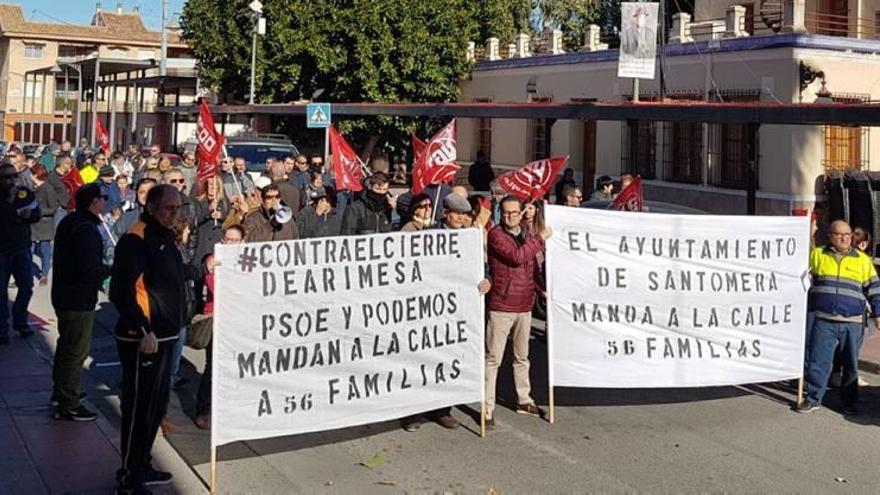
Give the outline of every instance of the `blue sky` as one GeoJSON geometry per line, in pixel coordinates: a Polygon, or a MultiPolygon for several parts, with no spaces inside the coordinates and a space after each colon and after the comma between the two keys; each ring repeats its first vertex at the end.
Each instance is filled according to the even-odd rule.
{"type": "MultiPolygon", "coordinates": [[[[91,20],[95,10],[96,0],[3,0],[9,3],[17,3],[22,6],[23,14],[27,20],[42,22],[65,22],[75,24],[88,24],[91,20]]],[[[148,28],[158,30],[161,24],[162,0],[101,0],[103,10],[115,10],[117,3],[121,3],[125,12],[131,12],[137,5],[140,9],[142,20],[148,28]]],[[[169,0],[169,17],[182,11],[185,0],[169,0]]]]}

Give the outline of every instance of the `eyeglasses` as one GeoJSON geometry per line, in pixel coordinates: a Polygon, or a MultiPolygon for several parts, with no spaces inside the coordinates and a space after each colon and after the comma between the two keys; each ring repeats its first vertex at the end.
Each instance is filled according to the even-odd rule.
{"type": "Polygon", "coordinates": [[[185,179],[170,179],[168,182],[172,184],[183,184],[185,183],[185,179]]]}
{"type": "Polygon", "coordinates": [[[432,205],[432,204],[428,202],[426,203],[422,203],[416,206],[416,209],[427,208],[431,207],[432,205]]]}
{"type": "Polygon", "coordinates": [[[281,196],[277,194],[269,194],[262,197],[265,199],[277,199],[281,196]]]}

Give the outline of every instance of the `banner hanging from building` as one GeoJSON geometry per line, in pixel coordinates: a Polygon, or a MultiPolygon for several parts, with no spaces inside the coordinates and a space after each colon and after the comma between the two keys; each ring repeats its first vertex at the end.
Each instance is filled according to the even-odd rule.
{"type": "Polygon", "coordinates": [[[658,2],[621,2],[621,22],[618,77],[649,79],[655,79],[655,66],[657,38],[656,31],[658,24],[658,2]]]}
{"type": "Polygon", "coordinates": [[[547,264],[549,293],[548,326],[552,386],[635,388],[717,386],[775,381],[800,377],[803,367],[806,305],[808,286],[809,221],[807,217],[770,217],[670,215],[547,206],[547,222],[554,232],[547,244],[547,264]]]}
{"type": "Polygon", "coordinates": [[[217,246],[217,271],[213,347],[213,379],[212,442],[215,446],[237,441],[328,430],[399,418],[437,408],[483,401],[484,324],[483,301],[476,286],[483,277],[482,237],[478,229],[461,229],[217,246]]]}

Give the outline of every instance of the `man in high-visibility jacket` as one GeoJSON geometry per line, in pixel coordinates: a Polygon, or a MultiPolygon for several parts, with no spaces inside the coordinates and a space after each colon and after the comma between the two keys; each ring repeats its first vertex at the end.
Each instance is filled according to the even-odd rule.
{"type": "Polygon", "coordinates": [[[857,415],[856,403],[858,399],[858,377],[857,373],[858,355],[862,341],[865,310],[869,307],[871,317],[880,325],[880,282],[870,257],[852,246],[852,229],[846,222],[839,220],[831,223],[829,235],[830,246],[813,248],[810,257],[810,268],[813,280],[810,296],[811,309],[815,311],[806,366],[806,378],[807,392],[806,399],[797,406],[798,411],[804,413],[810,412],[820,407],[826,390],[836,347],[840,346],[843,366],[843,376],[840,389],[844,415],[857,415]]]}

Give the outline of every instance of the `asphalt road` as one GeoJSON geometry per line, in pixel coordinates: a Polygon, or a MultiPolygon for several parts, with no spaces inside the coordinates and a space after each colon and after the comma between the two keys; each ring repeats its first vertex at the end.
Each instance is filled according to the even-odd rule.
{"type": "MultiPolygon", "coordinates": [[[[219,449],[219,493],[578,493],[691,493],[696,492],[879,493],[880,471],[876,466],[880,433],[880,387],[864,387],[860,416],[847,419],[833,409],[838,405],[836,393],[830,392],[827,407],[805,416],[791,411],[795,391],[782,384],[758,386],[663,390],[557,389],[556,424],[516,414],[510,407],[513,394],[509,361],[502,366],[496,429],[480,439],[477,405],[458,407],[454,412],[464,426],[452,432],[431,423],[415,433],[403,432],[396,421],[328,432],[232,444],[219,449]],[[385,460],[371,469],[360,464],[382,452],[385,460]]],[[[209,479],[209,433],[195,428],[190,419],[205,352],[186,349],[184,371],[191,382],[173,394],[170,415],[178,429],[166,438],[204,481],[209,479]]],[[[111,330],[115,314],[111,306],[103,302],[94,337],[88,375],[90,402],[99,406],[111,421],[119,422],[115,407],[120,372],[111,330]]],[[[532,374],[534,395],[539,404],[546,404],[546,349],[541,338],[532,343],[532,374]]],[[[38,289],[31,311],[47,319],[53,316],[46,294],[48,289],[38,289]]],[[[863,375],[869,382],[880,385],[878,375],[863,375]]]]}

